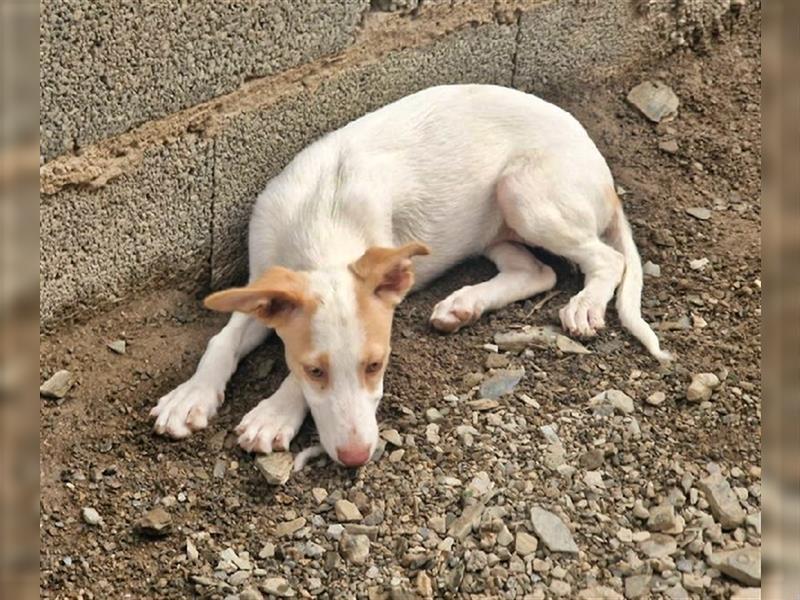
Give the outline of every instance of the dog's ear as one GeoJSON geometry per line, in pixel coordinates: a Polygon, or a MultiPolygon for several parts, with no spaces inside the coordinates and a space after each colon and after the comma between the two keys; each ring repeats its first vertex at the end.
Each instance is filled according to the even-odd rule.
{"type": "Polygon", "coordinates": [[[351,271],[359,281],[378,297],[393,306],[397,305],[403,299],[414,283],[414,276],[410,257],[431,254],[428,246],[419,242],[412,242],[397,248],[373,247],[368,249],[360,258],[349,266],[351,271]]]}
{"type": "Polygon", "coordinates": [[[312,303],[308,296],[307,280],[303,274],[280,267],[271,267],[261,277],[246,287],[229,289],[212,294],[205,299],[204,304],[207,308],[222,312],[243,312],[258,317],[272,327],[278,327],[293,315],[310,307],[312,303]]]}

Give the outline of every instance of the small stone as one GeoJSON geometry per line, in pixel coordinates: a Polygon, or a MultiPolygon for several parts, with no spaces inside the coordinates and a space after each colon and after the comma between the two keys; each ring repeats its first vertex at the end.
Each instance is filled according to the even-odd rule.
{"type": "Polygon", "coordinates": [[[437,409],[432,407],[426,410],[425,414],[426,418],[429,423],[439,423],[444,419],[444,415],[437,409]]]}
{"type": "Polygon", "coordinates": [[[360,565],[365,563],[369,555],[370,547],[370,539],[365,535],[354,535],[344,534],[340,541],[340,552],[345,559],[354,564],[360,565]]]}
{"type": "Polygon", "coordinates": [[[271,577],[273,578],[268,578],[261,583],[260,587],[263,592],[280,597],[292,597],[295,595],[295,591],[291,588],[285,578],[281,577],[271,577]]]}
{"type": "Polygon", "coordinates": [[[504,369],[496,371],[491,377],[483,382],[480,387],[480,396],[485,399],[495,400],[506,394],[511,393],[521,380],[525,373],[522,367],[517,369],[504,369]]]}
{"type": "Polygon", "coordinates": [[[196,561],[199,557],[199,553],[196,547],[191,540],[187,538],[185,548],[186,546],[186,554],[187,560],[192,561],[196,561]]]}
{"type": "Polygon", "coordinates": [[[533,507],[531,510],[531,520],[534,531],[536,535],[551,552],[561,552],[575,554],[578,552],[578,548],[569,529],[561,520],[558,516],[553,513],[539,507],[533,507]]]}
{"type": "Polygon", "coordinates": [[[524,557],[536,552],[538,545],[538,539],[524,531],[519,531],[516,533],[515,544],[515,552],[521,556],[524,557]]]}
{"type": "Polygon", "coordinates": [[[274,534],[278,537],[283,537],[290,536],[305,526],[307,521],[304,517],[298,517],[298,518],[288,521],[280,523],[275,527],[274,534]]]}
{"type": "Polygon", "coordinates": [[[676,525],[676,516],[674,507],[670,504],[664,504],[659,506],[655,507],[650,510],[650,515],[647,522],[648,530],[659,532],[671,529],[676,525]]]}
{"type": "Polygon", "coordinates": [[[508,529],[506,525],[503,525],[499,532],[498,531],[496,540],[497,544],[503,547],[509,546],[511,542],[514,541],[514,538],[508,529]]]}
{"type": "Polygon", "coordinates": [[[666,153],[671,154],[676,154],[679,150],[678,142],[673,139],[669,140],[660,141],[657,147],[666,153]]]}
{"type": "Polygon", "coordinates": [[[559,580],[553,580],[550,584],[549,588],[551,593],[556,597],[568,597],[571,593],[571,586],[566,582],[559,580]]]}
{"type": "Polygon", "coordinates": [[[328,492],[324,488],[316,487],[311,489],[312,496],[317,504],[322,504],[328,496],[328,492]]]}
{"type": "Polygon", "coordinates": [[[710,561],[711,566],[739,582],[749,586],[758,586],[761,582],[761,549],[753,546],[743,548],[731,551],[719,552],[712,554],[710,561]]]}
{"type": "Polygon", "coordinates": [[[753,529],[758,536],[762,535],[761,516],[761,511],[758,512],[750,515],[746,516],[746,521],[747,525],[753,529]]]}
{"type": "Polygon", "coordinates": [[[263,600],[263,596],[256,588],[248,587],[241,591],[238,595],[238,600],[263,600]]]}
{"type": "Polygon", "coordinates": [[[710,219],[712,214],[710,210],[706,208],[700,207],[690,207],[686,209],[686,213],[695,218],[704,221],[710,219]]]}
{"type": "Polygon", "coordinates": [[[46,398],[55,399],[63,399],[75,382],[70,372],[66,370],[60,370],[51,377],[40,386],[40,395],[46,398]]]}
{"type": "Polygon", "coordinates": [[[716,472],[698,482],[698,488],[704,493],[713,514],[725,530],[734,529],[743,523],[746,515],[740,504],[738,499],[727,481],[720,472],[716,472]]]}
{"type": "Polygon", "coordinates": [[[621,527],[616,531],[616,536],[621,542],[625,543],[629,543],[633,541],[633,532],[627,528],[621,527]]]}
{"type": "Polygon", "coordinates": [[[662,404],[666,399],[666,394],[661,391],[656,391],[649,395],[646,399],[647,403],[653,406],[658,406],[662,404]]]}
{"type": "Polygon", "coordinates": [[[482,503],[476,503],[465,508],[461,516],[457,518],[453,521],[448,529],[447,534],[455,539],[462,540],[466,538],[472,530],[472,528],[478,524],[485,507],[482,503]]]}
{"type": "Polygon", "coordinates": [[[712,395],[713,389],[719,386],[720,382],[717,376],[712,373],[700,373],[694,375],[686,393],[687,400],[694,402],[701,402],[709,400],[712,395]]]}
{"type": "Polygon", "coordinates": [[[671,600],[690,600],[690,596],[686,590],[680,583],[676,583],[676,584],[669,588],[664,592],[665,596],[671,600]]]}
{"type": "Polygon", "coordinates": [[[673,554],[677,551],[677,542],[673,537],[663,534],[657,533],[651,535],[648,539],[640,543],[639,548],[648,558],[664,558],[673,554]]]}
{"type": "Polygon", "coordinates": [[[219,479],[223,479],[227,470],[227,465],[225,460],[221,459],[217,459],[215,462],[212,473],[213,477],[219,479]]]}
{"type": "Polygon", "coordinates": [[[84,507],[82,510],[82,516],[85,523],[92,526],[97,526],[103,524],[103,520],[97,510],[91,507],[84,507]]]}
{"type": "Polygon", "coordinates": [[[343,522],[351,522],[363,520],[363,517],[357,506],[351,502],[345,499],[340,499],[334,504],[335,513],[338,521],[343,522]]]}
{"type": "Polygon", "coordinates": [[[509,364],[510,360],[507,354],[490,353],[486,358],[485,365],[487,369],[501,369],[507,367],[509,364]]]}
{"type": "Polygon", "coordinates": [[[389,454],[389,461],[392,463],[396,463],[401,462],[403,458],[405,453],[405,449],[397,449],[389,454]]]}
{"type": "Polygon", "coordinates": [[[600,490],[605,489],[605,484],[603,480],[602,471],[596,470],[591,471],[587,471],[584,475],[583,480],[586,485],[590,488],[594,490],[600,490]]]}
{"type": "MultiPolygon", "coordinates": [[[[479,411],[485,411],[492,410],[496,408],[500,405],[498,401],[494,399],[482,398],[478,399],[467,401],[468,406],[474,410],[479,411]]],[[[464,426],[459,426],[458,430],[459,429],[464,426]]],[[[471,430],[474,429],[470,427],[471,430]]]]}
{"type": "Polygon", "coordinates": [[[579,461],[580,465],[586,469],[591,470],[597,469],[604,464],[604,454],[602,450],[594,448],[585,452],[580,456],[579,461]]]}
{"type": "Polygon", "coordinates": [[[429,443],[433,444],[437,444],[441,442],[440,432],[440,428],[438,424],[434,423],[430,423],[426,426],[425,433],[426,439],[429,443]]]}
{"type": "Polygon", "coordinates": [[[433,589],[431,580],[429,576],[424,571],[420,571],[417,575],[416,580],[416,588],[419,595],[424,598],[431,598],[433,595],[433,589]]]}
{"type": "Polygon", "coordinates": [[[708,258],[702,258],[698,259],[692,260],[689,263],[690,268],[693,270],[703,270],[710,262],[708,258]]]}
{"type": "Polygon", "coordinates": [[[688,591],[702,593],[705,587],[705,583],[702,576],[697,574],[691,573],[684,573],[682,577],[682,581],[683,585],[688,591]]]}
{"type": "Polygon", "coordinates": [[[329,526],[326,533],[328,537],[336,540],[340,539],[344,531],[344,525],[338,524],[333,524],[329,526]]]}
{"type": "Polygon", "coordinates": [[[680,101],[678,97],[670,87],[661,82],[644,81],[630,90],[626,99],[651,121],[656,123],[674,118],[677,114],[680,101]]]}
{"type": "Polygon", "coordinates": [[[136,528],[143,534],[152,537],[163,537],[168,533],[172,525],[172,517],[163,507],[157,507],[147,512],[137,523],[136,528]]]}
{"type": "Polygon", "coordinates": [[[660,277],[661,273],[661,269],[659,265],[651,262],[652,261],[648,261],[643,264],[642,269],[644,275],[652,277],[660,277]]]}
{"type": "Polygon", "coordinates": [[[625,598],[630,600],[647,597],[649,595],[652,578],[651,575],[643,574],[645,575],[636,575],[630,576],[625,579],[625,598]]]}
{"type": "Polygon", "coordinates": [[[629,414],[635,411],[633,399],[620,390],[613,389],[599,393],[589,400],[589,406],[595,407],[610,406],[615,410],[623,414],[629,414]]]}
{"type": "Polygon", "coordinates": [[[623,596],[611,588],[604,586],[593,586],[595,587],[588,588],[578,593],[578,600],[623,600],[623,596]]]}
{"type": "Polygon", "coordinates": [[[257,467],[266,480],[269,485],[283,485],[288,481],[293,469],[294,462],[293,455],[288,452],[274,452],[266,455],[259,456],[255,461],[257,467]]]}
{"type": "Polygon", "coordinates": [[[227,581],[230,585],[234,586],[238,586],[242,584],[250,578],[251,573],[244,571],[237,571],[230,576],[227,581]]]}
{"type": "Polygon", "coordinates": [[[126,353],[126,340],[115,340],[107,344],[107,347],[116,354],[123,355],[126,353]]]}
{"type": "Polygon", "coordinates": [[[402,438],[399,433],[396,429],[387,429],[380,432],[380,437],[389,443],[397,447],[402,447],[403,443],[402,438]]]}
{"type": "Polygon", "coordinates": [[[269,541],[268,543],[264,544],[260,550],[258,554],[259,558],[264,559],[273,558],[275,554],[275,545],[269,541]]]}

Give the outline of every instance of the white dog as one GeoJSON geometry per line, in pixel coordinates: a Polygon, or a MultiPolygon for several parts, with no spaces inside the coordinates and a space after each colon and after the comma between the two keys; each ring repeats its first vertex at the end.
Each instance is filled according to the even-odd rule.
{"type": "Polygon", "coordinates": [[[605,161],[583,127],[570,114],[538,98],[513,89],[484,85],[453,85],[426,89],[364,116],[308,146],[265,188],[256,201],[249,229],[250,284],[210,295],[204,303],[211,309],[234,313],[225,328],[211,339],[193,377],[159,400],[151,412],[157,432],[179,439],[205,427],[223,400],[225,388],[239,361],[274,331],[283,339],[290,374],[275,393],[251,410],[236,429],[243,449],[266,453],[288,447],[310,408],[325,451],[338,462],[353,467],[369,461],[378,438],[376,411],[383,392],[383,377],[390,351],[390,334],[394,308],[414,286],[422,286],[467,257],[483,254],[496,264],[498,274],[484,283],[463,287],[436,305],[430,319],[434,328],[450,333],[477,320],[482,314],[551,289],[557,281],[553,270],[536,259],[525,246],[538,246],[577,263],[585,276],[585,287],[560,310],[561,325],[572,335],[591,336],[604,325],[605,308],[619,284],[616,306],[621,323],[658,359],[670,359],[641,315],[642,265],[605,161]]]}

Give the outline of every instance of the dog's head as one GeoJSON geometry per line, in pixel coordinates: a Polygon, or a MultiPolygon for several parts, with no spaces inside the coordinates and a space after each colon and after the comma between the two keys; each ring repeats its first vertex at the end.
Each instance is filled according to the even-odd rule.
{"type": "Polygon", "coordinates": [[[299,380],[317,427],[323,447],[335,461],[350,466],[362,465],[369,460],[378,441],[377,408],[383,393],[383,379],[390,352],[391,325],[395,308],[407,294],[414,282],[411,257],[430,253],[426,245],[414,242],[398,248],[371,247],[354,263],[340,268],[300,272],[274,266],[247,287],[231,289],[213,294],[205,300],[206,307],[220,311],[249,313],[274,329],[284,342],[287,364],[293,376],[299,380]]]}

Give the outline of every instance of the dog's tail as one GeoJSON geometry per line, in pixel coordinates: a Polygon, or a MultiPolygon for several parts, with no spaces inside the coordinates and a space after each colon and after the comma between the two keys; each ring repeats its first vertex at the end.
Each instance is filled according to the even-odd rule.
{"type": "Polygon", "coordinates": [[[616,307],[619,318],[623,326],[635,337],[639,340],[653,356],[662,361],[668,361],[673,358],[670,353],[661,349],[658,338],[652,328],[641,316],[641,300],[643,284],[643,275],[640,257],[632,236],[631,228],[623,212],[621,203],[617,199],[615,214],[609,227],[605,233],[606,238],[611,246],[624,255],[625,267],[622,279],[616,293],[616,307]]]}

